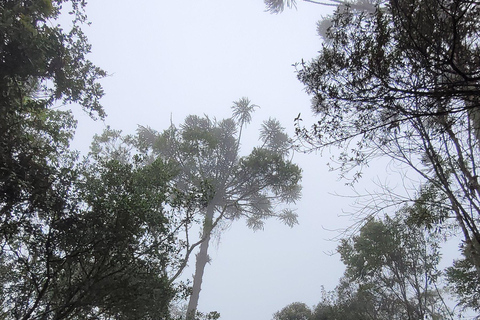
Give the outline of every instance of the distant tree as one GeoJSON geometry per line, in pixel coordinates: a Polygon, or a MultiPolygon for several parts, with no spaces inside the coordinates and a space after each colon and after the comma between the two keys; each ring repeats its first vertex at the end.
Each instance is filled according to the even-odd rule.
{"type": "MultiPolygon", "coordinates": [[[[138,140],[141,147],[153,159],[159,158],[173,162],[179,172],[175,179],[175,186],[186,193],[197,194],[193,219],[201,219],[202,234],[200,239],[192,244],[187,237],[186,242],[187,249],[184,261],[185,265],[191,253],[198,245],[200,249],[196,256],[196,269],[187,313],[190,320],[194,317],[197,307],[205,265],[209,262],[208,249],[212,233],[220,228],[218,224],[245,218],[248,226],[254,230],[261,230],[266,219],[276,217],[291,227],[297,223],[296,214],[282,205],[292,203],[300,197],[300,189],[301,169],[289,160],[290,140],[277,120],[270,119],[263,124],[260,133],[261,146],[256,147],[248,156],[241,156],[240,147],[243,128],[250,122],[254,107],[247,98],[243,98],[233,104],[233,117],[219,121],[206,117],[188,116],[183,124],[178,128],[173,125],[161,134],[149,128],[140,127],[138,134],[138,140]]],[[[181,273],[181,268],[173,278],[174,279],[181,273]]]]}
{"type": "MultiPolygon", "coordinates": [[[[405,214],[402,210],[393,218],[387,217],[383,220],[371,220],[362,227],[358,235],[343,240],[337,249],[346,268],[344,274],[335,290],[330,292],[323,292],[322,299],[306,319],[313,320],[333,320],[338,319],[349,320],[430,319],[453,319],[455,314],[446,306],[444,289],[441,285],[441,273],[437,268],[440,259],[439,246],[439,237],[432,233],[425,234],[423,229],[413,226],[409,226],[405,220],[405,214]]],[[[285,315],[274,320],[293,319],[297,318],[287,318],[291,314],[302,314],[300,304],[291,304],[275,315],[285,315]]]]}
{"type": "MultiPolygon", "coordinates": [[[[318,119],[309,129],[303,126],[301,117],[297,117],[297,133],[308,150],[339,147],[341,154],[334,159],[345,176],[353,172],[353,182],[361,176],[363,166],[376,157],[389,157],[399,164],[407,166],[419,175],[419,196],[431,201],[430,208],[437,208],[423,217],[435,220],[434,228],[454,228],[463,235],[466,256],[480,278],[480,234],[478,222],[480,215],[480,185],[477,180],[480,155],[480,126],[479,117],[480,43],[476,40],[480,34],[480,6],[473,1],[427,0],[405,0],[376,1],[374,11],[359,10],[351,6],[339,7],[329,20],[331,25],[321,30],[324,41],[319,56],[313,60],[298,65],[298,77],[312,96],[312,108],[318,119]],[[424,189],[435,190],[435,196],[425,198],[424,189]],[[434,212],[442,212],[442,217],[434,217],[434,212]]],[[[404,199],[413,203],[422,199],[404,199]]]]}
{"type": "Polygon", "coordinates": [[[290,304],[274,314],[273,317],[274,320],[310,320],[312,315],[310,308],[306,304],[298,302],[290,304]]]}
{"type": "Polygon", "coordinates": [[[345,279],[341,279],[340,284],[336,287],[334,291],[326,293],[322,300],[317,304],[313,310],[311,320],[335,320],[339,319],[346,320],[360,320],[383,319],[380,314],[376,312],[375,301],[368,292],[363,291],[359,291],[355,285],[351,285],[348,281],[342,281],[345,279]]]}
{"type": "Polygon", "coordinates": [[[306,320],[355,320],[382,319],[369,317],[374,308],[372,302],[366,294],[358,292],[354,286],[349,286],[347,282],[343,282],[334,291],[328,292],[323,291],[322,300],[311,310],[306,304],[298,302],[288,305],[273,315],[273,320],[295,320],[299,319],[306,320]]]}
{"type": "MultiPolygon", "coordinates": [[[[446,306],[437,284],[441,273],[436,269],[440,259],[439,246],[439,238],[432,234],[425,234],[424,230],[408,226],[399,216],[393,219],[387,217],[382,221],[371,220],[363,226],[358,236],[354,236],[351,240],[343,240],[338,250],[346,267],[343,283],[348,284],[345,288],[353,286],[357,288],[355,295],[356,299],[364,297],[373,304],[369,314],[382,319],[415,319],[438,318],[445,319],[451,317],[451,312],[446,306]]],[[[339,292],[339,296],[346,296],[339,292]]]]}

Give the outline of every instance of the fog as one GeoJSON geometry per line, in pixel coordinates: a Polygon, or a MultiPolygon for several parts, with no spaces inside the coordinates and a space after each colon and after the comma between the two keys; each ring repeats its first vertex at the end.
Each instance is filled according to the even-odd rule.
{"type": "MultiPolygon", "coordinates": [[[[262,0],[232,1],[225,0],[191,1],[145,1],[104,0],[89,2],[87,12],[92,25],[85,30],[92,44],[91,60],[111,74],[102,81],[106,94],[102,102],[109,117],[103,122],[94,122],[85,115],[78,113],[79,125],[73,147],[86,152],[93,134],[101,132],[107,125],[133,134],[139,124],[160,131],[167,129],[172,122],[178,126],[190,114],[221,119],[230,117],[232,102],[246,96],[260,108],[253,115],[253,121],[246,127],[241,149],[247,152],[258,143],[258,134],[261,122],[271,117],[277,118],[290,135],[294,135],[294,120],[300,112],[306,123],[314,121],[310,109],[310,99],[295,75],[294,63],[313,58],[320,48],[321,39],[316,32],[317,22],[322,16],[331,12],[332,8],[299,1],[297,10],[289,10],[277,15],[266,13],[262,0]]],[[[276,312],[291,302],[300,301],[312,306],[320,301],[322,286],[329,291],[335,287],[344,269],[338,255],[333,254],[337,244],[334,240],[344,228],[352,224],[350,215],[352,199],[334,194],[351,194],[351,189],[327,166],[329,155],[328,150],[323,154],[294,154],[293,159],[303,170],[303,195],[296,205],[296,212],[299,216],[299,225],[290,228],[275,220],[267,221],[263,231],[254,232],[246,227],[244,221],[238,221],[213,240],[214,244],[210,249],[211,263],[206,266],[198,310],[205,312],[218,311],[225,320],[267,320],[276,312]]],[[[374,168],[370,168],[358,188],[359,192],[375,187],[373,180],[381,172],[380,181],[396,180],[396,172],[384,170],[386,164],[382,163],[374,168]]],[[[193,258],[182,278],[190,278],[193,271],[193,258]]]]}

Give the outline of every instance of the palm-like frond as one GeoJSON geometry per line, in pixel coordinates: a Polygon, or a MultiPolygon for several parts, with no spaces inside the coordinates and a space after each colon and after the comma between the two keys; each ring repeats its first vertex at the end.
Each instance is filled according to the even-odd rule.
{"type": "Polygon", "coordinates": [[[232,106],[233,112],[233,116],[232,114],[233,119],[237,120],[241,127],[242,125],[250,123],[254,109],[260,107],[254,104],[251,104],[251,102],[248,98],[244,97],[243,97],[238,100],[239,101],[234,101],[232,106]]]}
{"type": "Polygon", "coordinates": [[[286,5],[288,8],[292,8],[292,7],[296,8],[296,0],[264,0],[264,2],[266,6],[266,11],[277,14],[283,12],[283,11],[286,5]]]}
{"type": "Polygon", "coordinates": [[[260,132],[260,138],[263,142],[265,147],[281,154],[289,153],[288,152],[290,144],[288,136],[285,132],[279,121],[271,118],[263,123],[260,132]]]}

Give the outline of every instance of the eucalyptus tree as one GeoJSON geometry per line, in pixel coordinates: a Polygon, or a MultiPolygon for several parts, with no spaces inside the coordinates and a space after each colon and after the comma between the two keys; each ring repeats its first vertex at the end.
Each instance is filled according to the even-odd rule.
{"type": "Polygon", "coordinates": [[[398,164],[404,165],[419,175],[419,198],[404,201],[428,201],[432,210],[428,216],[437,228],[453,227],[463,238],[464,254],[480,278],[480,231],[478,222],[480,218],[480,185],[478,181],[478,163],[480,156],[479,122],[480,70],[478,59],[480,52],[480,6],[475,2],[464,0],[390,0],[374,2],[374,11],[360,10],[351,6],[339,7],[330,19],[331,25],[321,32],[324,39],[318,58],[297,65],[298,77],[312,97],[312,110],[318,118],[310,128],[303,127],[301,116],[297,117],[297,133],[309,149],[338,147],[342,153],[336,158],[343,173],[353,172],[354,181],[360,176],[362,167],[375,157],[389,157],[398,164]],[[437,190],[426,198],[424,189],[437,190]]]}
{"type": "Polygon", "coordinates": [[[244,128],[251,120],[252,113],[256,106],[250,103],[249,99],[242,98],[234,103],[232,118],[219,120],[196,116],[188,116],[180,127],[173,126],[161,133],[148,128],[140,127],[138,134],[139,144],[153,158],[159,157],[172,162],[178,168],[178,174],[175,180],[175,187],[183,192],[195,195],[195,206],[192,218],[201,219],[202,234],[200,239],[192,244],[187,233],[185,264],[195,247],[200,246],[196,259],[196,268],[187,313],[188,319],[192,319],[196,312],[205,266],[209,261],[208,250],[212,233],[219,229],[220,224],[244,218],[248,227],[257,230],[263,229],[265,219],[275,217],[292,227],[297,221],[296,213],[284,206],[295,202],[300,196],[301,169],[289,159],[291,147],[290,140],[277,120],[271,119],[264,122],[260,131],[260,145],[256,147],[247,155],[241,154],[241,139],[244,128]]]}

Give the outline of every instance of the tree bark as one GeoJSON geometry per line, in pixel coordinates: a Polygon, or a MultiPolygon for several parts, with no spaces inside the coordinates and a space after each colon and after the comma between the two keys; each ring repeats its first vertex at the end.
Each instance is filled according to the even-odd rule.
{"type": "Polygon", "coordinates": [[[204,240],[200,246],[200,250],[196,257],[196,266],[193,283],[192,292],[189,301],[187,312],[186,320],[194,320],[198,305],[199,298],[204,271],[206,265],[209,261],[208,250],[211,234],[213,222],[213,217],[215,209],[215,201],[210,201],[212,202],[208,205],[203,228],[203,233],[202,237],[204,240]]]}

